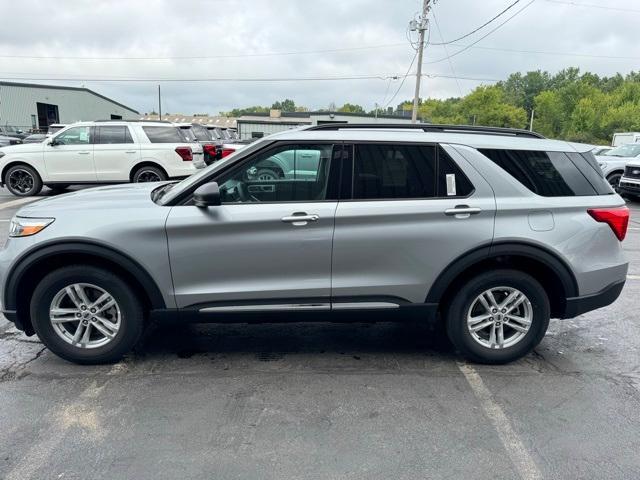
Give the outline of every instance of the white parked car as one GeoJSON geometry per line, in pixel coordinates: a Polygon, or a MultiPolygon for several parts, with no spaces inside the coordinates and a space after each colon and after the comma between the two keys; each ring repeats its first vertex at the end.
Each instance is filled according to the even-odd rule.
{"type": "Polygon", "coordinates": [[[619,192],[619,183],[626,166],[629,162],[640,158],[640,143],[636,144],[630,144],[622,145],[596,157],[604,176],[615,190],[619,192]]]}
{"type": "Polygon", "coordinates": [[[0,160],[1,182],[13,194],[19,196],[37,195],[44,185],[56,190],[62,190],[73,184],[93,184],[162,181],[168,179],[185,178],[204,166],[202,147],[196,143],[187,142],[180,130],[167,122],[103,121],[99,122],[80,122],[67,126],[42,143],[18,145],[0,148],[0,160]]]}

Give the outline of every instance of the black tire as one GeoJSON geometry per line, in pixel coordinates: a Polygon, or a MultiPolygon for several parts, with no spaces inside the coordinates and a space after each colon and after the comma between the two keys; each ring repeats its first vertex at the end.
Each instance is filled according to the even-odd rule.
{"type": "Polygon", "coordinates": [[[65,360],[80,364],[99,364],[116,362],[134,347],[143,332],[144,314],[142,307],[131,287],[119,277],[109,271],[86,265],[75,265],[56,270],[45,276],[35,289],[30,306],[31,317],[35,331],[48,349],[65,360]],[[121,321],[119,329],[113,338],[107,344],[93,348],[81,348],[65,341],[55,330],[50,320],[50,307],[57,293],[74,283],[86,283],[100,287],[110,294],[117,303],[120,311],[121,321]]]}
{"type": "Polygon", "coordinates": [[[619,186],[620,179],[622,178],[623,174],[620,172],[616,172],[607,176],[607,178],[606,178],[608,182],[614,190],[618,193],[620,193],[619,186]]]}
{"type": "Polygon", "coordinates": [[[132,177],[132,182],[137,183],[163,181],[167,180],[167,175],[163,170],[158,167],[150,166],[142,166],[136,170],[132,177]]]}
{"type": "Polygon", "coordinates": [[[548,297],[544,289],[537,280],[525,273],[515,270],[497,270],[479,275],[471,279],[460,288],[445,312],[446,325],[449,338],[462,355],[471,361],[488,364],[504,364],[518,359],[528,354],[541,342],[548,328],[550,316],[550,307],[548,297]],[[499,287],[509,287],[517,289],[527,297],[531,305],[533,318],[529,329],[520,341],[511,346],[499,349],[486,347],[474,339],[467,326],[467,315],[475,300],[481,293],[489,289],[499,287]]]}
{"type": "Polygon", "coordinates": [[[264,181],[272,181],[277,180],[283,177],[282,171],[278,169],[266,168],[259,168],[255,176],[257,180],[264,181]]]}
{"type": "Polygon", "coordinates": [[[41,178],[35,169],[27,165],[20,164],[11,167],[5,172],[4,182],[7,189],[14,195],[22,197],[33,196],[38,195],[42,189],[43,186],[41,178]]]}

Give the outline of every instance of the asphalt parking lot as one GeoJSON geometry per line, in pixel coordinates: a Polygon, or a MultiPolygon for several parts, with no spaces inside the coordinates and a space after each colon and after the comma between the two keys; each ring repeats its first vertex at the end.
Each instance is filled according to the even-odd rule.
{"type": "MultiPolygon", "coordinates": [[[[82,368],[62,361],[44,349],[35,337],[27,338],[0,319],[0,479],[284,479],[439,479],[640,478],[640,469],[640,291],[640,203],[629,203],[633,217],[624,246],[631,263],[628,280],[620,299],[610,307],[569,320],[552,322],[549,332],[538,349],[524,360],[506,366],[492,367],[466,364],[439,333],[422,324],[207,325],[157,330],[149,335],[143,346],[118,365],[82,368]]],[[[5,243],[8,221],[22,203],[0,189],[0,243],[5,243]]]]}

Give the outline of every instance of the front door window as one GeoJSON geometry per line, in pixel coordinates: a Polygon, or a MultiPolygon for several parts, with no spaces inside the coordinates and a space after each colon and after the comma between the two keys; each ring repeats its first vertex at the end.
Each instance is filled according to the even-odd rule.
{"type": "Polygon", "coordinates": [[[221,195],[223,203],[280,202],[309,202],[325,200],[329,176],[329,169],[334,145],[283,145],[282,146],[258,155],[238,169],[228,178],[220,184],[221,195]]]}
{"type": "Polygon", "coordinates": [[[91,143],[90,138],[90,127],[86,126],[87,127],[76,127],[70,128],[55,137],[55,140],[58,145],[88,145],[91,143]]]}

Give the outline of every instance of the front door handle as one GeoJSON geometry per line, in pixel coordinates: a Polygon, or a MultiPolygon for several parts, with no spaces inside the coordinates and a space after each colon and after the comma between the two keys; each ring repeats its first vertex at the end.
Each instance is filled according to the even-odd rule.
{"type": "Polygon", "coordinates": [[[463,219],[471,215],[479,214],[483,210],[478,207],[470,207],[466,205],[457,205],[456,207],[444,210],[445,215],[449,216],[453,216],[464,215],[463,219]]]}
{"type": "Polygon", "coordinates": [[[136,151],[126,151],[125,153],[130,154],[134,154],[138,152],[136,151]]]}
{"type": "Polygon", "coordinates": [[[91,152],[87,151],[82,151],[77,153],[80,155],[87,155],[91,152]]]}
{"type": "Polygon", "coordinates": [[[307,225],[308,222],[315,222],[319,220],[319,215],[315,214],[307,214],[304,212],[296,212],[289,216],[282,217],[281,220],[286,223],[291,223],[295,226],[302,226],[307,225]]]}

